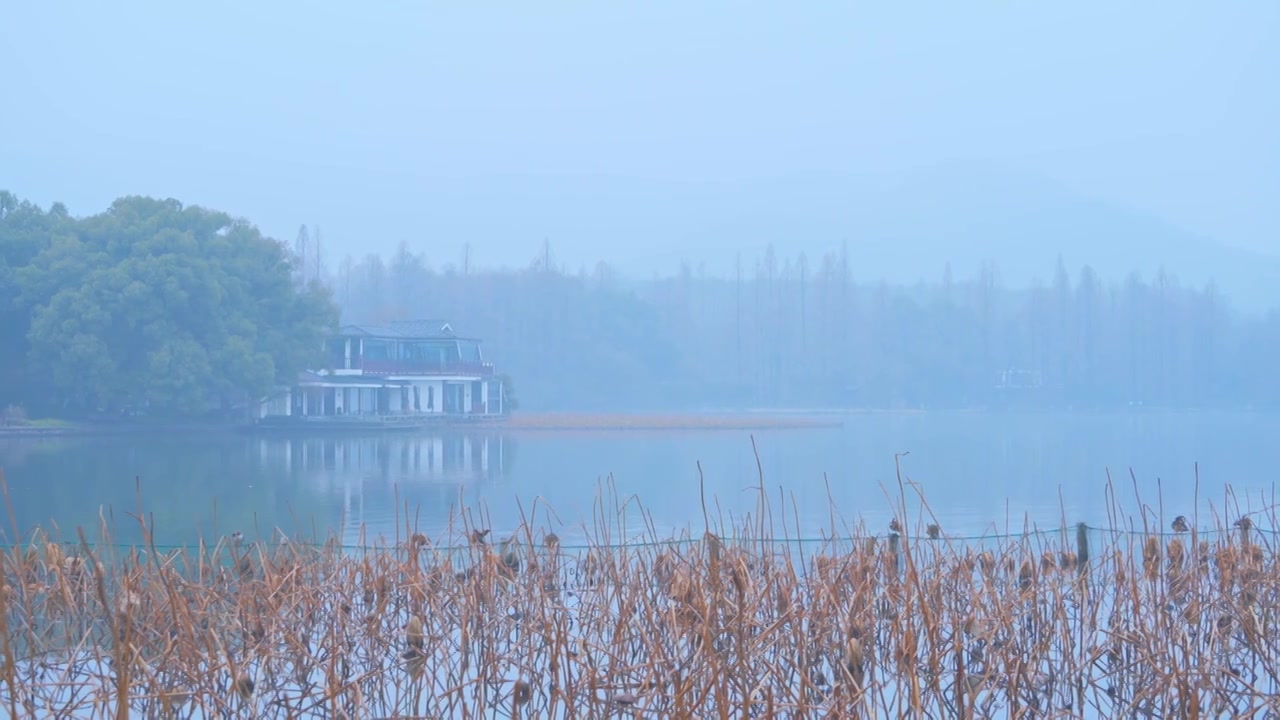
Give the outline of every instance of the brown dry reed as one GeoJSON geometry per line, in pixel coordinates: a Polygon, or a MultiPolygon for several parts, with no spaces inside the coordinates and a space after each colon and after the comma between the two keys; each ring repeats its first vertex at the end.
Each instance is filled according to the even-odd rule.
{"type": "Polygon", "coordinates": [[[1186,536],[1159,532],[1166,523],[1124,523],[1113,499],[1111,528],[1071,527],[974,539],[951,538],[917,492],[918,518],[906,513],[908,483],[900,477],[887,542],[865,531],[841,531],[818,543],[792,539],[785,521],[778,532],[762,489],[755,516],[727,528],[708,517],[704,533],[660,541],[648,525],[643,540],[625,541],[627,509],[609,483],[600,490],[591,542],[575,548],[533,524],[493,534],[470,521],[438,544],[409,526],[385,543],[353,550],[329,543],[252,542],[239,535],[189,549],[121,548],[106,543],[39,533],[5,551],[0,602],[0,713],[33,718],[399,718],[1094,717],[1259,717],[1277,711],[1280,574],[1260,516],[1244,523],[1184,521],[1186,536]]]}

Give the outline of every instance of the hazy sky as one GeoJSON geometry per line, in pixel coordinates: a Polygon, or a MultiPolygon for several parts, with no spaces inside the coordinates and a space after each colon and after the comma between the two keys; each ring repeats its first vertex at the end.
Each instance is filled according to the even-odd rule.
{"type": "MultiPolygon", "coordinates": [[[[300,224],[320,225],[330,252],[388,250],[405,239],[438,263],[456,260],[468,241],[479,263],[524,265],[547,238],[568,266],[603,258],[643,272],[675,268],[680,258],[720,260],[762,238],[787,248],[789,223],[824,207],[820,222],[804,225],[805,241],[832,248],[847,237],[841,213],[857,216],[865,192],[947,173],[929,188],[943,194],[971,168],[992,168],[1070,189],[1235,247],[1280,255],[1280,2],[1135,2],[779,3],[654,1],[639,3],[207,2],[138,0],[122,3],[10,3],[0,15],[0,186],[43,204],[62,199],[76,215],[96,212],[123,193],[168,196],[246,216],[272,235],[291,240],[300,224]],[[741,238],[734,218],[761,229],[761,238],[741,238]]],[[[935,198],[916,198],[923,213],[935,198]]]]}

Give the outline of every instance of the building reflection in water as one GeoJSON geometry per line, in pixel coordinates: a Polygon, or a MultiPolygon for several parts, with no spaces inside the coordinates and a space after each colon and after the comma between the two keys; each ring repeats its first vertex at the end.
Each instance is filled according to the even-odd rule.
{"type": "Polygon", "coordinates": [[[342,524],[343,544],[359,545],[362,525],[366,542],[372,542],[380,535],[390,541],[395,535],[397,519],[397,499],[402,530],[406,503],[420,530],[436,536],[447,528],[451,511],[476,499],[485,483],[506,475],[511,465],[512,439],[497,433],[471,432],[428,433],[400,433],[262,438],[257,445],[262,466],[276,468],[307,492],[337,500],[333,505],[332,529],[321,529],[322,535],[342,524]]]}

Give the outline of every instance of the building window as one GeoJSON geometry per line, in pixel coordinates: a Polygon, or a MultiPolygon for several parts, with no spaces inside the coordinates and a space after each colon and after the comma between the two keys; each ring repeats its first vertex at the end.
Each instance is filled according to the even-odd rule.
{"type": "Polygon", "coordinates": [[[364,349],[363,358],[370,360],[389,360],[391,351],[390,345],[387,341],[379,340],[366,340],[364,343],[364,349]]]}

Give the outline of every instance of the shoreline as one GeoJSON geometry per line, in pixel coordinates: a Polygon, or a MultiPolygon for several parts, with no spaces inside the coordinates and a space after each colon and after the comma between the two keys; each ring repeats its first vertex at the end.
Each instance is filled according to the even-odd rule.
{"type": "MultiPolygon", "coordinates": [[[[357,433],[450,432],[472,429],[523,432],[579,431],[586,432],[635,431],[673,431],[690,430],[709,431],[806,429],[839,427],[843,425],[836,412],[785,411],[781,412],[743,411],[737,412],[607,413],[550,412],[546,413],[522,413],[499,420],[464,420],[457,422],[444,421],[420,426],[391,428],[379,430],[355,428],[341,432],[357,433]]],[[[228,434],[269,430],[242,423],[184,423],[168,424],[129,422],[111,423],[98,422],[81,423],[61,422],[55,425],[34,424],[0,427],[0,439],[28,439],[156,434],[161,435],[228,434]]],[[[295,427],[271,428],[275,432],[305,434],[322,432],[331,433],[335,429],[301,424],[295,427]]]]}
{"type": "Polygon", "coordinates": [[[784,430],[842,427],[844,423],[830,415],[823,417],[816,413],[792,413],[778,414],[755,411],[738,412],[630,413],[541,413],[516,415],[488,426],[516,432],[549,432],[698,431],[784,430]]]}
{"type": "MultiPolygon", "coordinates": [[[[365,428],[341,429],[305,425],[275,428],[270,431],[300,434],[343,432],[353,433],[416,432],[456,432],[470,429],[503,431],[512,433],[567,432],[756,431],[835,428],[845,426],[845,418],[858,416],[915,417],[931,414],[1003,414],[1006,410],[987,408],[934,410],[910,408],[753,408],[744,410],[647,412],[577,412],[573,411],[523,412],[500,419],[462,419],[455,421],[441,419],[420,425],[381,429],[365,428]]],[[[53,419],[32,421],[25,424],[0,426],[0,440],[143,435],[180,436],[268,432],[268,428],[240,422],[78,421],[53,419]]],[[[1194,410],[1121,408],[1107,412],[1118,414],[1163,415],[1187,412],[1223,412],[1257,414],[1257,409],[1219,410],[1194,410]]],[[[1065,410],[1067,414],[1098,411],[1065,410]]]]}
{"type": "Polygon", "coordinates": [[[161,424],[157,423],[76,423],[67,421],[56,425],[0,426],[0,440],[13,439],[23,439],[136,435],[151,433],[162,435],[186,435],[200,433],[233,433],[237,427],[233,424],[215,423],[196,424],[192,423],[161,424]]]}

